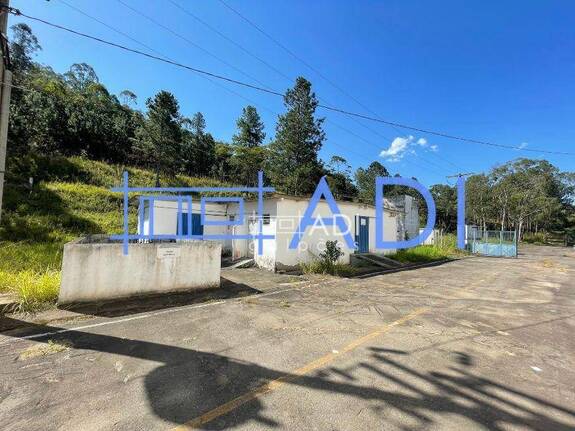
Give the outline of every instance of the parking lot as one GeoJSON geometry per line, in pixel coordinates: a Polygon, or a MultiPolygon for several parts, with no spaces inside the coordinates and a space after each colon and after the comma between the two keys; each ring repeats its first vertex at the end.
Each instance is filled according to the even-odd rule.
{"type": "Polygon", "coordinates": [[[276,280],[253,269],[224,271],[222,275],[246,286],[241,296],[109,316],[94,316],[60,324],[53,322],[5,332],[0,336],[1,359],[0,404],[2,430],[161,430],[182,429],[394,430],[437,429],[574,430],[575,424],[575,253],[571,248],[525,247],[518,259],[468,258],[433,267],[359,279],[281,277],[276,280]]]}

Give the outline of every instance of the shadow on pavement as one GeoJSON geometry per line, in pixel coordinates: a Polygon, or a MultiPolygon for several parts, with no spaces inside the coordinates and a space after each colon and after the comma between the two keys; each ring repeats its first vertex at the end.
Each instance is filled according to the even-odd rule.
{"type": "Polygon", "coordinates": [[[83,303],[67,305],[61,308],[83,314],[96,316],[111,317],[119,317],[139,313],[183,306],[193,304],[258,294],[263,292],[246,284],[234,282],[223,277],[220,277],[220,287],[216,289],[207,289],[199,291],[166,294],[148,295],[137,298],[89,303],[83,303]]]}
{"type": "MultiPolygon", "coordinates": [[[[225,356],[151,342],[127,339],[78,331],[69,331],[35,338],[38,342],[65,341],[73,348],[125,356],[163,363],[146,376],[144,383],[150,407],[155,415],[174,424],[182,424],[258,387],[280,378],[285,384],[328,393],[347,395],[362,400],[379,403],[378,411],[394,410],[423,426],[433,425],[436,415],[459,416],[491,430],[500,430],[517,427],[536,430],[572,430],[575,419],[575,412],[532,395],[481,377],[472,373],[474,358],[464,352],[452,352],[456,365],[445,371],[421,372],[402,364],[401,359],[408,357],[411,352],[374,347],[367,349],[368,355],[361,361],[345,368],[327,367],[307,375],[295,375],[264,367],[257,364],[239,361],[225,356]],[[354,373],[366,370],[380,380],[373,380],[369,386],[358,384],[354,373]],[[399,386],[399,390],[388,389],[399,386]]],[[[260,398],[245,400],[232,411],[198,426],[202,429],[217,430],[255,421],[270,428],[283,426],[274,417],[273,410],[266,414],[266,409],[260,398]]],[[[33,325],[34,332],[46,333],[63,329],[42,325],[33,325]]],[[[408,429],[407,424],[400,424],[400,428],[408,429]]]]}

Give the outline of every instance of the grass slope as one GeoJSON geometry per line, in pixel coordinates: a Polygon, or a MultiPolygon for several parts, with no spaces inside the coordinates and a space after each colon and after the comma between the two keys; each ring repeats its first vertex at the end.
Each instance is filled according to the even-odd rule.
{"type": "MultiPolygon", "coordinates": [[[[9,171],[4,197],[4,206],[0,228],[0,293],[11,292],[19,298],[21,311],[44,308],[55,303],[59,288],[63,245],[75,238],[89,234],[113,234],[122,232],[122,212],[123,198],[121,194],[112,192],[108,189],[120,185],[123,169],[128,170],[132,186],[154,186],[156,176],[150,171],[106,164],[77,157],[67,158],[62,157],[11,159],[8,165],[9,171]],[[32,190],[26,185],[30,176],[34,177],[35,185],[32,190]]],[[[220,182],[212,179],[190,177],[179,175],[172,178],[161,178],[162,186],[226,186],[220,182]]],[[[135,196],[131,196],[129,217],[131,230],[135,230],[137,222],[135,196]]]]}

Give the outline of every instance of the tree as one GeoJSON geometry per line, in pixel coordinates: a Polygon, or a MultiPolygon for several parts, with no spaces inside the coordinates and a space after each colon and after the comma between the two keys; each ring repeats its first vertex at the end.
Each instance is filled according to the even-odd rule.
{"type": "Polygon", "coordinates": [[[357,194],[357,189],[350,178],[351,170],[351,166],[348,164],[346,159],[340,156],[336,155],[332,156],[328,165],[328,170],[326,175],[328,183],[333,194],[336,199],[345,199],[349,200],[355,198],[357,194]]]}
{"type": "Polygon", "coordinates": [[[541,230],[563,230],[569,227],[570,219],[568,214],[573,211],[574,184],[575,174],[561,171],[545,160],[533,160],[520,158],[493,168],[488,175],[476,175],[469,178],[466,183],[466,197],[467,219],[485,229],[516,230],[521,238],[525,231],[534,232],[541,230]]]}
{"type": "Polygon", "coordinates": [[[273,183],[279,190],[292,194],[308,194],[313,192],[319,180],[323,174],[323,167],[321,162],[318,158],[318,153],[322,146],[325,136],[323,129],[323,118],[316,118],[315,113],[318,103],[317,97],[311,88],[311,83],[302,77],[298,77],[293,89],[287,89],[283,102],[288,112],[278,117],[275,140],[270,146],[267,170],[273,183]]]}
{"type": "Polygon", "coordinates": [[[262,145],[265,138],[264,125],[255,107],[249,105],[243,108],[242,114],[236,123],[237,125],[237,132],[232,138],[233,144],[242,147],[253,148],[262,145]]]}
{"type": "Polygon", "coordinates": [[[11,26],[12,36],[10,44],[10,51],[12,67],[15,77],[30,70],[34,64],[32,57],[37,51],[41,50],[41,47],[36,36],[32,33],[32,29],[26,23],[19,23],[11,26]]]}
{"type": "Polygon", "coordinates": [[[257,178],[257,171],[263,169],[266,155],[266,149],[262,147],[263,141],[265,139],[264,126],[256,109],[252,106],[248,106],[243,109],[241,117],[237,121],[237,133],[232,137],[233,147],[233,155],[230,161],[231,174],[231,178],[238,183],[244,185],[255,185],[257,178]]]}
{"type": "Polygon", "coordinates": [[[454,231],[457,225],[457,192],[456,188],[445,184],[437,184],[430,187],[430,192],[435,202],[436,212],[436,225],[448,231],[454,231]]]}
{"type": "Polygon", "coordinates": [[[215,141],[211,134],[206,132],[206,122],[202,112],[197,112],[191,119],[185,120],[183,124],[187,128],[184,132],[184,164],[186,173],[195,176],[206,176],[212,173],[212,168],[216,160],[216,155],[215,151],[216,145],[215,141]]]}
{"type": "Polygon", "coordinates": [[[94,69],[89,65],[85,63],[74,63],[70,68],[68,72],[64,73],[64,77],[66,81],[73,89],[80,90],[85,90],[91,85],[99,83],[99,79],[94,69]]]}
{"type": "Polygon", "coordinates": [[[119,93],[119,95],[123,105],[128,106],[128,107],[136,105],[137,101],[137,95],[133,92],[130,90],[126,89],[119,93]]]}
{"type": "Polygon", "coordinates": [[[267,152],[267,148],[260,146],[252,147],[234,146],[234,152],[230,162],[231,166],[231,176],[234,181],[241,185],[249,186],[253,186],[257,184],[257,172],[263,168],[266,160],[267,152]]]}
{"type": "Polygon", "coordinates": [[[213,165],[211,169],[211,176],[219,179],[222,181],[230,180],[230,173],[232,169],[232,164],[233,150],[231,146],[224,142],[220,142],[216,141],[214,151],[214,161],[213,165]]]}
{"type": "Polygon", "coordinates": [[[156,183],[159,184],[160,173],[174,175],[180,170],[181,164],[182,132],[180,124],[182,119],[179,110],[179,105],[174,95],[166,91],[160,91],[152,98],[148,98],[146,102],[148,110],[145,123],[139,130],[136,149],[139,153],[140,160],[143,164],[153,168],[156,174],[156,183]]]}
{"type": "Polygon", "coordinates": [[[358,168],[355,174],[355,178],[358,190],[358,197],[361,202],[374,205],[375,199],[375,180],[378,176],[382,177],[391,176],[387,170],[381,163],[374,161],[369,166],[367,169],[362,168],[358,168]]]}
{"type": "Polygon", "coordinates": [[[494,208],[493,207],[493,198],[490,187],[488,177],[483,174],[478,175],[474,175],[468,178],[465,184],[466,196],[466,221],[474,224],[478,226],[483,230],[487,230],[487,225],[493,217],[494,208]]]}

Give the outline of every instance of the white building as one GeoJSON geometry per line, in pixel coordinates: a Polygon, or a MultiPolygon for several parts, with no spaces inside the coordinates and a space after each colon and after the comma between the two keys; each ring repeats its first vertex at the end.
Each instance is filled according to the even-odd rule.
{"type": "MultiPolygon", "coordinates": [[[[272,270],[288,268],[316,259],[323,250],[327,240],[337,240],[345,254],[341,259],[341,263],[349,263],[351,254],[355,252],[384,252],[375,248],[375,207],[355,202],[337,201],[341,216],[345,221],[356,244],[357,249],[349,248],[337,226],[323,226],[320,222],[306,229],[297,249],[290,249],[289,244],[309,204],[309,198],[297,197],[275,194],[265,198],[263,204],[262,231],[263,235],[272,235],[276,239],[264,239],[262,254],[258,255],[258,239],[215,239],[222,242],[223,249],[228,251],[234,259],[253,258],[258,266],[272,270]]],[[[210,202],[208,197],[205,203],[205,219],[202,225],[199,197],[193,199],[191,215],[189,211],[189,201],[179,203],[171,197],[154,199],[152,221],[154,235],[194,234],[199,235],[254,235],[258,233],[257,201],[244,200],[242,212],[239,202],[210,202]],[[232,226],[222,224],[234,222],[232,226]],[[191,232],[189,226],[191,220],[191,232]]],[[[384,205],[384,241],[393,241],[405,239],[399,219],[405,215],[387,200],[384,205]]],[[[150,235],[150,204],[144,200],[138,225],[138,234],[150,235]]],[[[321,200],[314,212],[313,217],[333,217],[326,201],[321,200]]]]}

